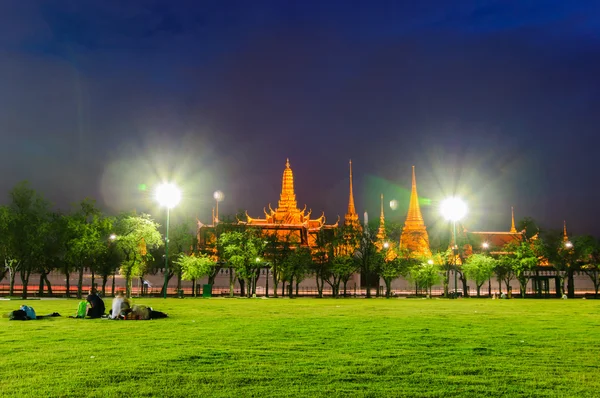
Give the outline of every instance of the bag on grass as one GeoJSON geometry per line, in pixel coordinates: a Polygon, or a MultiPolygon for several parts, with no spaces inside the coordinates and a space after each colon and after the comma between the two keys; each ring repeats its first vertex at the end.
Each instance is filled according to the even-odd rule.
{"type": "Polygon", "coordinates": [[[85,318],[86,314],[87,302],[85,301],[80,301],[78,305],[77,314],[76,313],[76,318],[85,318]]]}
{"type": "Polygon", "coordinates": [[[36,319],[36,315],[35,310],[31,307],[26,305],[22,305],[20,308],[20,310],[24,311],[28,319],[34,320],[36,319]]]}

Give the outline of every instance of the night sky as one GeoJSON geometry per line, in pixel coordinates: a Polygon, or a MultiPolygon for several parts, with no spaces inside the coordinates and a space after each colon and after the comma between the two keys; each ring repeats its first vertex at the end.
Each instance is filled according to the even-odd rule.
{"type": "Polygon", "coordinates": [[[600,2],[596,0],[434,1],[140,1],[38,1],[0,1],[0,160],[1,164],[0,197],[7,204],[9,189],[25,178],[61,210],[89,195],[108,211],[141,210],[160,216],[151,199],[152,186],[162,179],[173,179],[183,187],[185,197],[176,214],[209,222],[213,191],[224,191],[221,214],[248,208],[250,215],[261,217],[263,205],[276,207],[285,160],[289,157],[295,177],[297,200],[318,215],[324,210],[329,223],[346,212],[348,197],[348,159],[354,161],[356,209],[377,218],[380,191],[385,194],[387,219],[404,220],[408,204],[411,165],[415,165],[425,219],[430,228],[441,221],[435,206],[448,194],[462,195],[471,209],[465,224],[471,230],[509,230],[511,205],[515,207],[516,219],[531,215],[546,229],[560,229],[565,219],[572,234],[600,233],[597,208],[600,201],[599,169],[596,161],[600,146],[600,2]],[[400,202],[396,211],[387,205],[394,198],[400,202]]]}

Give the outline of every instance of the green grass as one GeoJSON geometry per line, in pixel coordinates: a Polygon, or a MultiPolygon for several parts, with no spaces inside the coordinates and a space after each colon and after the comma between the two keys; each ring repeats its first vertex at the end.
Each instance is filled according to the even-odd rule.
{"type": "MultiPolygon", "coordinates": [[[[208,299],[138,299],[137,303],[149,305],[170,315],[167,319],[148,321],[83,320],[65,318],[76,311],[77,300],[44,300],[31,302],[39,315],[59,311],[64,317],[35,321],[19,322],[0,317],[0,396],[90,396],[94,397],[131,396],[299,397],[304,396],[376,397],[381,396],[431,397],[476,396],[501,397],[600,397],[600,300],[515,300],[327,299],[208,299]]],[[[0,301],[1,314],[17,308],[23,301],[0,301]]]]}

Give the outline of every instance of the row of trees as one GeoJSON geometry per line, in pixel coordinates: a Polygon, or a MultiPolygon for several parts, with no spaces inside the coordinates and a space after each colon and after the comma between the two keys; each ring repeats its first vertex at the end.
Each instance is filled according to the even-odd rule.
{"type": "MultiPolygon", "coordinates": [[[[91,272],[92,286],[96,285],[96,278],[100,279],[101,289],[105,295],[107,281],[112,276],[112,293],[115,289],[115,276],[118,272],[125,278],[127,291],[129,295],[133,278],[162,271],[164,264],[164,242],[159,225],[146,214],[125,213],[115,217],[103,214],[92,199],[86,199],[75,205],[70,213],[54,211],[47,200],[31,188],[26,181],[17,185],[10,193],[10,204],[0,207],[0,257],[5,265],[0,271],[0,280],[9,279],[9,294],[13,295],[15,280],[18,275],[23,286],[22,295],[26,298],[31,274],[39,274],[39,294],[52,293],[52,286],[48,276],[52,271],[58,271],[65,275],[67,297],[70,293],[70,278],[75,272],[78,276],[77,296],[81,298],[84,271],[91,272]]],[[[174,225],[170,241],[170,257],[174,260],[182,251],[189,251],[195,240],[195,233],[191,224],[174,225]]],[[[182,270],[176,265],[169,270],[169,280],[176,274],[181,281],[182,270]]]]}
{"type": "MultiPolygon", "coordinates": [[[[522,295],[530,278],[538,271],[541,264],[547,265],[556,271],[560,288],[567,284],[566,293],[571,297],[575,295],[574,276],[576,272],[584,272],[593,281],[597,296],[599,288],[600,241],[590,236],[580,236],[567,241],[560,232],[539,233],[531,219],[524,219],[518,227],[537,233],[527,233],[524,241],[510,243],[490,254],[483,250],[474,254],[483,242],[470,242],[466,235],[459,236],[457,252],[441,250],[431,258],[416,258],[392,242],[399,242],[394,230],[388,230],[389,241],[385,242],[378,238],[374,226],[359,229],[350,227],[322,230],[315,236],[312,250],[300,245],[298,236],[291,234],[270,234],[224,222],[217,227],[217,236],[213,246],[198,248],[194,223],[181,223],[173,225],[170,232],[168,281],[176,276],[178,290],[182,280],[192,280],[196,292],[196,281],[208,276],[208,283],[213,285],[216,275],[224,268],[228,270],[231,295],[235,282],[239,284],[242,295],[250,296],[256,293],[256,284],[262,269],[268,268],[275,296],[297,293],[299,284],[307,278],[314,276],[319,296],[323,295],[324,286],[329,285],[335,297],[347,293],[348,283],[353,274],[360,272],[366,283],[367,298],[371,296],[371,288],[379,287],[379,279],[383,279],[389,297],[393,280],[403,277],[415,283],[416,287],[426,291],[443,281],[445,295],[449,294],[449,281],[452,270],[458,274],[466,293],[468,280],[475,281],[478,296],[481,286],[493,277],[510,292],[510,280],[518,279],[522,295]]],[[[53,293],[48,274],[57,271],[65,275],[68,295],[71,275],[78,274],[77,296],[82,297],[83,272],[91,272],[93,286],[97,277],[104,295],[108,280],[112,275],[113,291],[117,272],[124,277],[129,295],[133,278],[143,279],[145,275],[163,272],[165,257],[162,227],[146,214],[125,213],[114,217],[103,214],[92,199],[81,200],[68,214],[54,211],[46,200],[23,181],[10,192],[10,204],[0,207],[0,257],[5,265],[0,270],[0,280],[8,279],[12,296],[16,278],[20,277],[25,298],[31,274],[39,274],[39,294],[53,293]]]]}
{"type": "MultiPolygon", "coordinates": [[[[468,293],[467,282],[474,281],[478,297],[484,283],[496,280],[501,291],[512,293],[511,281],[518,280],[520,293],[523,298],[529,281],[539,275],[540,269],[554,269],[557,280],[557,294],[575,295],[574,276],[576,272],[584,272],[593,283],[597,296],[599,287],[600,241],[590,236],[583,236],[567,241],[562,234],[553,232],[524,236],[524,240],[510,242],[499,248],[494,248],[493,254],[482,248],[478,250],[482,242],[468,242],[466,235],[459,238],[458,250],[441,251],[428,258],[417,258],[408,251],[399,249],[392,241],[379,241],[373,227],[363,230],[346,227],[335,230],[322,230],[316,237],[316,247],[312,251],[299,245],[293,235],[276,233],[265,236],[261,231],[249,229],[231,231],[223,230],[218,239],[213,254],[181,254],[180,262],[185,270],[184,277],[197,279],[210,275],[209,283],[214,283],[214,277],[223,266],[229,269],[231,293],[237,279],[242,295],[250,296],[256,292],[256,283],[262,268],[270,269],[275,297],[281,283],[281,295],[285,294],[284,286],[294,286],[297,294],[299,283],[308,277],[314,277],[320,298],[323,294],[323,287],[328,284],[334,296],[346,295],[349,281],[353,274],[360,272],[363,278],[367,278],[366,291],[367,298],[371,296],[371,288],[378,286],[380,278],[385,282],[386,296],[390,297],[392,280],[402,277],[413,282],[417,290],[431,293],[432,286],[443,282],[445,295],[449,295],[450,276],[455,272],[463,285],[463,292],[468,293]]],[[[294,289],[289,289],[287,294],[291,295],[294,289]]]]}

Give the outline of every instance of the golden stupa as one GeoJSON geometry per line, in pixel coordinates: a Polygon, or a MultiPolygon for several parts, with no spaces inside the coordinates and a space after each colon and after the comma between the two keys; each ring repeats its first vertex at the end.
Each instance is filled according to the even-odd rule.
{"type": "Polygon", "coordinates": [[[412,170],[412,185],[408,212],[402,232],[400,240],[400,249],[408,249],[413,257],[431,257],[431,253],[428,235],[422,214],[420,209],[416,183],[415,168],[413,165],[412,170]]]}

